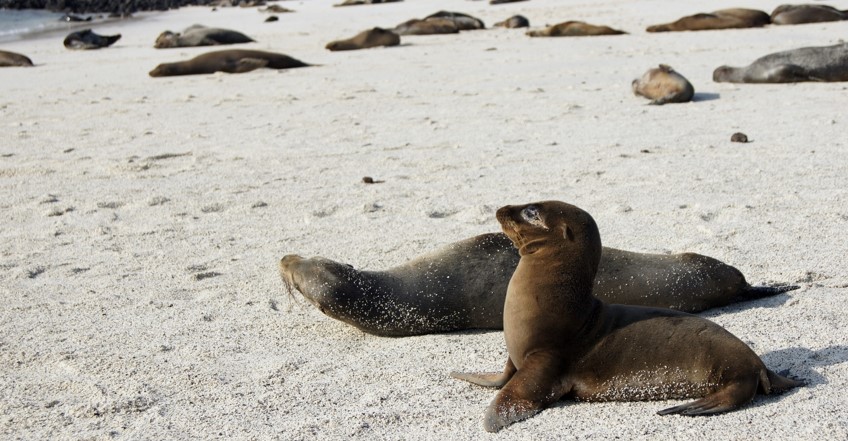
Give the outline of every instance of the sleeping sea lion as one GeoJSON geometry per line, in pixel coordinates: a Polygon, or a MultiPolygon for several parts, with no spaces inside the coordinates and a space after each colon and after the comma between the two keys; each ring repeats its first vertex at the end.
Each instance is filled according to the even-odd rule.
{"type": "Polygon", "coordinates": [[[626,34],[626,32],[618,30],[605,26],[592,25],[581,21],[568,21],[545,28],[541,30],[529,31],[525,34],[532,37],[557,37],[580,36],[619,35],[626,34]]]}
{"type": "Polygon", "coordinates": [[[223,50],[203,54],[186,61],[161,64],[148,73],[151,77],[155,77],[202,74],[210,74],[215,72],[240,73],[248,72],[259,68],[282,69],[310,66],[298,60],[283,54],[253,50],[223,50]]]}
{"type": "Polygon", "coordinates": [[[649,26],[646,32],[696,31],[707,30],[762,27],[770,23],[770,18],[768,14],[759,10],[740,8],[732,8],[715,11],[711,13],[701,13],[681,18],[674,22],[649,26]]]}
{"type": "Polygon", "coordinates": [[[339,40],[331,42],[326,45],[326,49],[333,51],[339,51],[354,50],[384,46],[396,46],[400,44],[400,37],[392,31],[377,27],[364,31],[351,38],[343,40],[339,40]]]}
{"type": "Polygon", "coordinates": [[[385,3],[398,2],[403,0],[346,0],[339,4],[333,5],[335,7],[351,6],[360,5],[381,4],[385,3]]]}
{"type": "Polygon", "coordinates": [[[485,413],[483,425],[488,432],[495,432],[515,422],[529,418],[564,397],[585,401],[632,401],[699,398],[695,401],[662,410],[657,414],[705,415],[731,411],[750,402],[758,391],[764,394],[779,393],[804,384],[772,372],[746,344],[717,324],[700,317],[668,309],[606,304],[593,295],[593,283],[602,254],[601,238],[594,220],[588,213],[572,205],[554,201],[519,206],[506,206],[497,211],[497,218],[522,257],[510,281],[504,308],[504,332],[508,357],[503,373],[482,374],[452,373],[453,377],[483,386],[501,388],[485,413]]]}
{"type": "Polygon", "coordinates": [[[485,25],[483,21],[477,18],[464,13],[447,11],[441,10],[424,18],[424,20],[437,19],[437,18],[446,19],[453,21],[459,31],[485,29],[485,25]]]}
{"type": "MultiPolygon", "coordinates": [[[[490,233],[457,242],[386,271],[360,271],[348,265],[320,257],[308,258],[288,254],[279,261],[279,269],[283,283],[291,293],[294,288],[323,313],[368,333],[381,336],[403,336],[471,329],[503,329],[503,307],[509,281],[519,261],[519,256],[508,237],[501,233],[490,233]]],[[[781,293],[798,286],[751,287],[738,269],[709,257],[692,253],[668,255],[638,253],[604,247],[594,293],[606,302],[670,308],[688,312],[698,312],[710,308],[781,293]]]]}
{"type": "Polygon", "coordinates": [[[529,27],[529,20],[525,17],[521,15],[515,15],[503,21],[494,24],[495,27],[516,28],[529,27]]]}
{"type": "Polygon", "coordinates": [[[833,82],[848,81],[848,43],[843,43],[830,46],[818,47],[807,47],[770,54],[762,57],[745,67],[736,67],[722,66],[714,70],[713,77],[714,82],[749,83],[789,83],[811,81],[833,82]]]}
{"type": "Polygon", "coordinates": [[[635,94],[652,100],[650,104],[661,105],[668,103],[679,103],[691,101],[694,95],[694,88],[688,80],[669,66],[661,63],[657,68],[650,69],[639,79],[632,80],[632,89],[635,94]]]}
{"type": "Polygon", "coordinates": [[[197,47],[202,46],[225,45],[254,42],[254,40],[247,36],[239,32],[227,29],[217,28],[211,28],[200,25],[194,25],[187,28],[181,33],[176,33],[169,31],[165,31],[158,36],[154,44],[155,48],[197,47]]]}
{"type": "Polygon", "coordinates": [[[7,51],[0,50],[0,67],[29,67],[33,66],[32,61],[27,57],[21,54],[16,53],[7,51]]]}
{"type": "Polygon", "coordinates": [[[412,19],[398,25],[393,30],[395,33],[402,36],[415,35],[424,35],[451,34],[458,33],[459,29],[454,21],[449,19],[436,17],[424,20],[418,19],[412,19]]]}
{"type": "Polygon", "coordinates": [[[780,5],[771,13],[771,23],[778,25],[788,25],[813,23],[839,21],[848,19],[848,13],[827,5],[801,4],[803,5],[780,5]]]}
{"type": "Polygon", "coordinates": [[[65,47],[72,50],[88,50],[97,49],[110,46],[121,38],[121,34],[110,36],[102,36],[93,32],[90,28],[68,34],[63,42],[65,47]]]}

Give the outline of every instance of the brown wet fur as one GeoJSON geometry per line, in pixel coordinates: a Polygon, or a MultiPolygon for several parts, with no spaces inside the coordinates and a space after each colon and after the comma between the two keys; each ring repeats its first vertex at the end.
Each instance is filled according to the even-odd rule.
{"type": "Polygon", "coordinates": [[[349,39],[339,40],[331,42],[326,45],[326,49],[333,51],[338,51],[355,50],[385,46],[396,46],[400,44],[400,36],[392,31],[376,27],[372,29],[364,31],[349,39]]]}
{"type": "Polygon", "coordinates": [[[744,28],[762,27],[770,23],[770,18],[768,14],[759,10],[740,8],[732,8],[715,11],[711,13],[701,13],[684,17],[670,23],[649,26],[646,32],[665,32],[711,30],[721,29],[744,28]]]}
{"type": "Polygon", "coordinates": [[[650,69],[639,79],[633,80],[632,85],[633,92],[638,96],[642,96],[652,100],[650,104],[660,105],[668,103],[679,103],[691,101],[694,95],[694,88],[688,80],[668,65],[661,64],[656,68],[650,69]]]}
{"type": "Polygon", "coordinates": [[[29,67],[34,66],[32,62],[28,57],[18,53],[0,50],[0,67],[29,67]]]}
{"type": "Polygon", "coordinates": [[[602,254],[601,241],[597,226],[589,214],[574,206],[554,200],[520,206],[506,206],[497,211],[497,217],[504,231],[518,248],[521,259],[510,281],[504,309],[504,335],[509,356],[503,375],[452,374],[458,378],[482,385],[505,383],[486,411],[483,424],[486,431],[495,432],[513,423],[530,417],[564,397],[588,401],[621,401],[699,398],[695,401],[663,410],[659,414],[705,415],[733,410],[751,401],[757,391],[767,394],[785,390],[803,384],[771,372],[748,346],[720,326],[700,317],[666,309],[606,304],[592,295],[593,282],[602,254]]]}
{"type": "Polygon", "coordinates": [[[230,73],[245,73],[259,68],[284,69],[310,66],[291,57],[282,54],[255,50],[240,50],[236,49],[211,52],[197,56],[189,60],[171,63],[162,63],[148,73],[152,77],[175,76],[182,75],[209,74],[220,71],[230,73]]]}
{"type": "Polygon", "coordinates": [[[541,30],[533,31],[529,31],[525,34],[532,37],[556,37],[579,36],[621,35],[627,33],[607,26],[594,25],[579,21],[570,21],[551,26],[541,30]]]}

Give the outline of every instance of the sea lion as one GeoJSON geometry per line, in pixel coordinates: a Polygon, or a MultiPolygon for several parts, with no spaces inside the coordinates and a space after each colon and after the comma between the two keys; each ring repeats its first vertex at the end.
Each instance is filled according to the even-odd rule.
{"type": "Polygon", "coordinates": [[[529,20],[525,17],[521,15],[515,15],[503,21],[494,24],[495,27],[516,28],[529,27],[529,20]]]}
{"type": "Polygon", "coordinates": [[[260,12],[271,13],[292,13],[296,11],[277,5],[275,3],[274,5],[270,5],[265,8],[261,9],[259,9],[260,12]]]}
{"type": "Polygon", "coordinates": [[[364,31],[351,38],[343,40],[339,40],[331,42],[326,45],[326,49],[333,51],[339,51],[354,50],[385,46],[396,46],[400,44],[400,36],[392,31],[377,27],[364,31]]]}
{"type": "Polygon", "coordinates": [[[403,0],[346,0],[339,4],[333,5],[335,7],[362,5],[379,4],[386,3],[399,2],[403,0]]]}
{"type": "Polygon", "coordinates": [[[80,31],[74,32],[67,35],[63,42],[65,47],[72,50],[88,50],[97,49],[110,46],[121,38],[121,34],[110,36],[102,36],[93,32],[91,29],[85,29],[80,31]]]}
{"type": "Polygon", "coordinates": [[[415,35],[424,35],[451,34],[458,33],[459,29],[454,21],[446,18],[431,18],[426,20],[416,19],[412,19],[398,25],[393,30],[395,33],[402,36],[415,35]]]}
{"type": "Polygon", "coordinates": [[[239,32],[227,29],[217,28],[211,28],[200,25],[194,25],[187,28],[181,33],[176,33],[169,31],[162,32],[157,38],[154,44],[154,48],[198,47],[203,46],[224,45],[255,42],[251,38],[239,32]]]}
{"type": "Polygon", "coordinates": [[[64,15],[58,19],[58,21],[71,23],[80,22],[88,22],[92,20],[92,17],[90,16],[84,18],[82,17],[70,14],[66,14],[64,15]]]}
{"type": "Polygon", "coordinates": [[[763,11],[743,8],[729,8],[715,11],[711,13],[701,13],[681,18],[674,22],[649,26],[646,32],[698,31],[701,30],[708,30],[761,27],[770,23],[770,16],[763,11]]]}
{"type": "Polygon", "coordinates": [[[485,29],[485,25],[483,21],[477,18],[464,13],[441,10],[424,18],[424,20],[439,19],[447,19],[453,21],[456,25],[458,30],[462,31],[467,30],[476,30],[485,29]]]}
{"type": "Polygon", "coordinates": [[[557,37],[580,36],[619,35],[626,34],[626,32],[614,29],[607,26],[602,26],[594,25],[579,21],[568,21],[544,28],[543,30],[529,31],[525,34],[532,37],[557,37]]]}
{"type": "Polygon", "coordinates": [[[0,50],[0,67],[29,67],[33,66],[31,59],[24,55],[12,52],[0,50]]]}
{"type": "MultiPolygon", "coordinates": [[[[297,290],[324,314],[374,335],[395,337],[471,329],[503,329],[503,307],[509,281],[519,261],[519,256],[508,237],[501,233],[490,233],[457,242],[386,271],[360,271],[348,265],[320,257],[308,258],[288,254],[279,261],[279,269],[285,288],[297,290]]],[[[666,255],[638,253],[604,247],[595,287],[595,294],[607,302],[670,308],[688,312],[698,312],[710,308],[785,292],[798,286],[751,287],[738,269],[709,257],[692,253],[666,255]]]]}
{"type": "Polygon", "coordinates": [[[778,25],[788,25],[813,23],[839,21],[848,19],[848,13],[827,5],[816,5],[812,4],[792,5],[779,5],[771,14],[771,23],[778,25]]]}
{"type": "Polygon", "coordinates": [[[223,50],[203,54],[186,61],[160,64],[148,73],[152,77],[203,74],[210,74],[215,72],[240,73],[248,72],[259,68],[282,69],[305,67],[310,65],[283,54],[253,50],[223,50]]]}
{"type": "Polygon", "coordinates": [[[688,80],[669,66],[661,63],[657,68],[650,69],[639,79],[632,80],[632,89],[635,94],[652,100],[650,104],[657,105],[662,105],[668,103],[680,103],[692,100],[694,93],[694,88],[688,80]]]}
{"type": "Polygon", "coordinates": [[[502,207],[496,214],[503,230],[519,250],[520,261],[510,281],[504,308],[504,333],[508,357],[503,373],[484,374],[452,373],[453,377],[483,386],[502,387],[484,415],[484,429],[493,433],[515,422],[529,418],[563,397],[586,401],[632,401],[699,398],[695,401],[662,410],[657,414],[705,415],[730,411],[750,402],[758,391],[766,394],[783,392],[804,383],[773,373],[747,345],[720,326],[701,317],[667,309],[608,304],[593,296],[593,283],[602,254],[601,238],[594,220],[589,214],[574,206],[553,200],[526,205],[502,207]]]}
{"type": "Polygon", "coordinates": [[[830,46],[801,48],[770,54],[759,58],[746,67],[739,67],[721,66],[714,70],[712,79],[716,82],[747,83],[789,83],[811,81],[833,82],[848,81],[848,43],[843,43],[830,46]]]}
{"type": "Polygon", "coordinates": [[[503,4],[510,3],[526,1],[528,0],[490,0],[489,3],[491,5],[503,4]]]}

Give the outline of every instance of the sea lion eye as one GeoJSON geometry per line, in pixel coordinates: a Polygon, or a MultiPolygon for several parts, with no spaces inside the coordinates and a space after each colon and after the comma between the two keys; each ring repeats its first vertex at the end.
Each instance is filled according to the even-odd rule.
{"type": "Polygon", "coordinates": [[[531,205],[524,208],[521,212],[521,217],[527,222],[533,225],[539,226],[543,228],[548,228],[541,219],[538,208],[533,205],[531,205]]]}

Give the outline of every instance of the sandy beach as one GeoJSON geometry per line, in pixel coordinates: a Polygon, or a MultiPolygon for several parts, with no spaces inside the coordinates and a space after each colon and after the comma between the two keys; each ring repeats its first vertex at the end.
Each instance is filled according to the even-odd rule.
{"type": "MultiPolygon", "coordinates": [[[[664,0],[537,0],[497,6],[471,1],[412,0],[382,5],[334,8],[330,0],[279,3],[296,11],[271,24],[254,8],[188,8],[95,27],[96,33],[124,35],[112,48],[71,52],[62,46],[63,35],[3,43],[0,49],[27,54],[36,67],[0,69],[0,281],[0,438],[7,439],[692,439],[848,439],[848,240],[848,112],[848,83],[714,84],[711,71],[721,65],[743,66],[768,53],[801,47],[837,44],[848,35],[848,22],[717,31],[647,34],[644,27],[706,10],[691,2],[664,0]],[[500,229],[493,213],[499,206],[549,199],[569,201],[595,216],[605,246],[654,253],[697,252],[738,267],[751,283],[794,283],[800,290],[703,313],[750,345],[771,369],[807,380],[808,385],[781,396],[760,396],[739,411],[711,417],[656,416],[656,411],[683,402],[579,403],[564,401],[493,436],[481,428],[482,413],[496,392],[450,378],[449,371],[497,371],[507,357],[502,332],[465,332],[394,339],[371,336],[335,320],[284,291],[276,266],[283,254],[319,255],[367,269],[386,269],[457,240],[500,229]],[[291,70],[160,78],[146,75],[156,64],[187,59],[214,48],[153,49],[157,34],[197,23],[240,30],[258,41],[236,47],[281,52],[317,66],[291,70]],[[331,53],[323,45],[375,26],[388,27],[441,10],[465,12],[492,24],[520,12],[534,27],[577,19],[625,30],[629,36],[529,39],[522,30],[495,28],[452,35],[403,37],[400,47],[331,53]],[[652,107],[631,92],[630,82],[661,62],[673,66],[695,85],[695,102],[652,107]],[[730,143],[733,132],[744,132],[753,143],[730,143]],[[365,185],[364,175],[386,182],[365,185]]],[[[719,0],[708,8],[751,7],[769,12],[783,1],[719,0]]]]}

